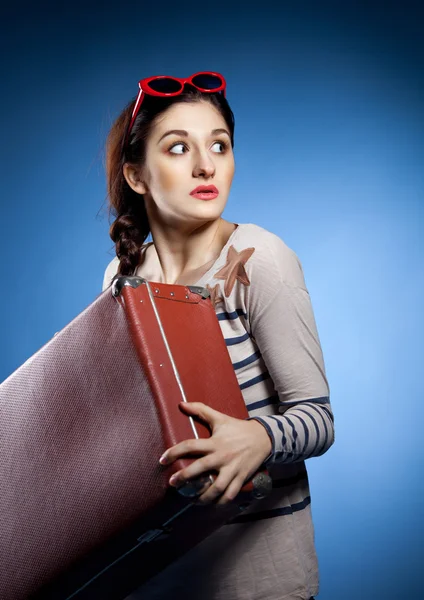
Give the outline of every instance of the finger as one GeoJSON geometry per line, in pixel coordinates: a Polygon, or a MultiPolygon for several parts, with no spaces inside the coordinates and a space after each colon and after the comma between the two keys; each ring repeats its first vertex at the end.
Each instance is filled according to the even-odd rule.
{"type": "Polygon", "coordinates": [[[226,504],[232,501],[236,498],[240,491],[243,486],[243,480],[239,477],[235,477],[232,481],[227,488],[226,493],[218,499],[217,504],[220,505],[226,504]]]}
{"type": "Polygon", "coordinates": [[[211,438],[200,438],[198,439],[191,439],[185,440],[166,450],[160,458],[159,461],[162,465],[168,465],[173,463],[177,459],[183,456],[186,456],[190,454],[199,455],[210,453],[213,449],[215,442],[211,442],[211,438]]]}
{"type": "Polygon", "coordinates": [[[209,455],[196,460],[188,466],[171,476],[169,482],[173,487],[178,487],[187,481],[197,478],[206,473],[210,473],[213,471],[219,471],[216,467],[216,461],[209,455]]]}
{"type": "Polygon", "coordinates": [[[226,494],[228,487],[232,481],[234,476],[233,472],[229,470],[222,469],[219,474],[214,483],[197,499],[200,504],[208,504],[216,502],[217,499],[226,494]]]}
{"type": "Polygon", "coordinates": [[[223,418],[228,418],[228,416],[220,412],[201,402],[180,402],[179,405],[184,412],[190,415],[196,415],[201,419],[205,421],[212,426],[222,422],[223,418]]]}

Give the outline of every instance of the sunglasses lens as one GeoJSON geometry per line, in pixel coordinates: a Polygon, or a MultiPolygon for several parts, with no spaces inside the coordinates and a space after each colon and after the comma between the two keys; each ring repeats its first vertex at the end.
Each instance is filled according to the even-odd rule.
{"type": "Polygon", "coordinates": [[[199,87],[204,89],[213,90],[219,88],[223,83],[221,78],[217,76],[204,73],[206,74],[200,74],[195,76],[192,80],[193,84],[199,87]]]}
{"type": "Polygon", "coordinates": [[[149,82],[149,86],[153,91],[161,93],[174,93],[181,90],[181,84],[177,81],[173,79],[169,78],[162,78],[158,79],[155,79],[149,82]]]}

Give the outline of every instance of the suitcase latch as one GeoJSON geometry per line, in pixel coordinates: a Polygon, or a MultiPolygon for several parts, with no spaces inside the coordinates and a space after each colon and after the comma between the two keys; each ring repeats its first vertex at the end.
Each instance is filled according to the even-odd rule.
{"type": "Polygon", "coordinates": [[[149,530],[139,537],[137,540],[139,544],[146,543],[153,541],[163,534],[167,535],[171,533],[172,529],[171,527],[167,527],[163,527],[149,530]]]}

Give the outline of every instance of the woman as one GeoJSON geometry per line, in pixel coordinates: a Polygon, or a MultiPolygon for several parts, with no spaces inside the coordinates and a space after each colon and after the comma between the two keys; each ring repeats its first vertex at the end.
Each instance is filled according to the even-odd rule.
{"type": "Polygon", "coordinates": [[[127,106],[115,122],[108,137],[106,169],[110,205],[116,217],[110,231],[117,255],[106,268],[103,290],[116,273],[138,275],[155,282],[202,286],[208,288],[249,413],[248,420],[233,419],[202,404],[202,399],[185,407],[187,414],[198,415],[211,425],[212,435],[208,440],[187,440],[167,450],[160,462],[165,465],[190,452],[200,456],[170,481],[173,486],[211,470],[219,472],[214,484],[204,490],[199,502],[224,504],[235,497],[246,479],[264,463],[273,479],[273,492],[256,507],[231,521],[129,597],[155,599],[181,598],[203,600],[308,600],[318,592],[318,572],[305,459],[324,454],[334,441],[333,420],[323,358],[311,304],[300,263],[295,253],[276,235],[254,224],[235,224],[222,219],[234,173],[234,117],[225,97],[225,79],[218,73],[198,73],[185,80],[157,76],[140,81],[138,98],[127,106]],[[153,242],[144,243],[151,231],[153,242]]]}

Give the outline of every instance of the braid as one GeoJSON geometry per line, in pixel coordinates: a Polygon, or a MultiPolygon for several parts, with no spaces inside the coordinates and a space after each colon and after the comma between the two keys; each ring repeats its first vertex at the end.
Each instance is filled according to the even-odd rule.
{"type": "Polygon", "coordinates": [[[139,215],[134,214],[134,206],[128,205],[127,211],[120,213],[110,227],[110,237],[115,243],[116,254],[120,261],[118,269],[118,274],[125,275],[133,275],[135,272],[140,261],[141,253],[141,248],[149,233],[149,228],[147,224],[147,215],[145,214],[144,201],[138,196],[138,202],[135,206],[140,206],[139,215]]]}

